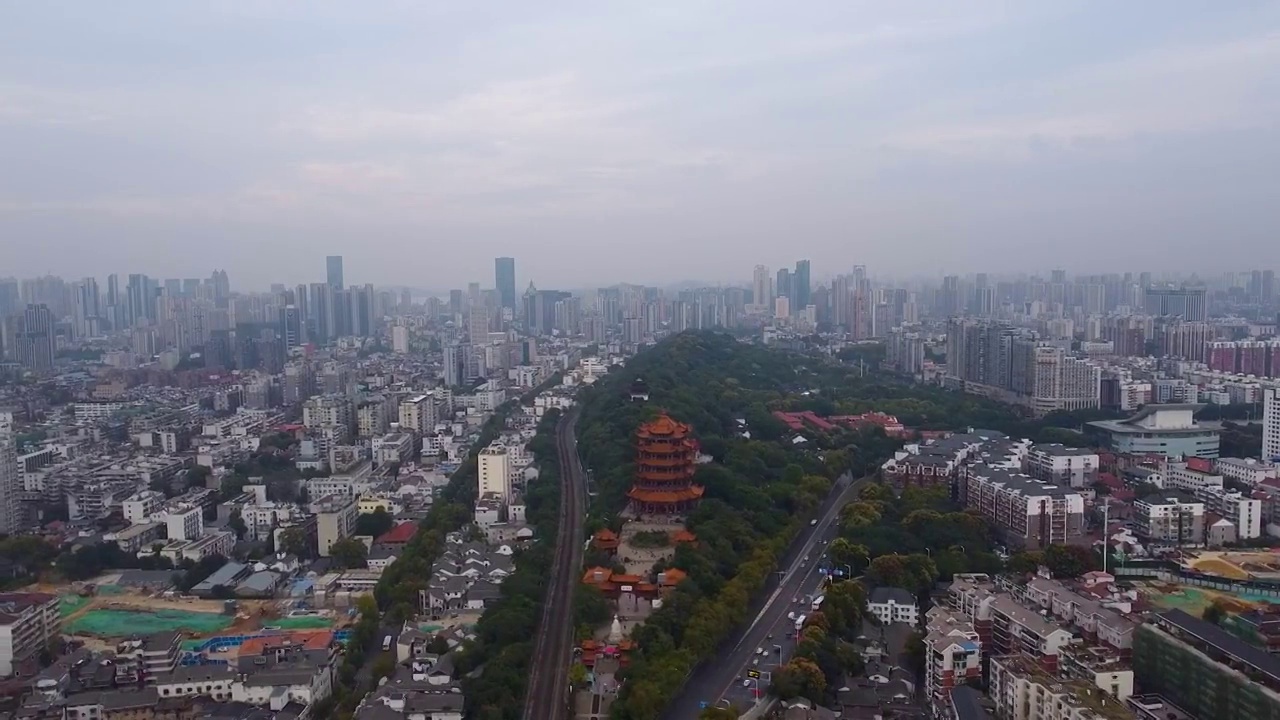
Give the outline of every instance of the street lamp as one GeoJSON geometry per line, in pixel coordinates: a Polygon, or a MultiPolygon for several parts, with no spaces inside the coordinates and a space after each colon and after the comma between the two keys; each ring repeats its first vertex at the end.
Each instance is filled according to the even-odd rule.
{"type": "Polygon", "coordinates": [[[847,573],[846,577],[851,578],[853,576],[851,564],[840,564],[840,567],[847,569],[847,573]]]}

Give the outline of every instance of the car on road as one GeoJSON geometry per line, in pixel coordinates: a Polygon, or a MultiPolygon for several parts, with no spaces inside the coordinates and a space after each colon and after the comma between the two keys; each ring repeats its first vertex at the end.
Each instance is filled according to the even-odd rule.
{"type": "Polygon", "coordinates": [[[818,521],[816,520],[818,519],[814,519],[810,521],[810,526],[816,526],[818,521]]]}
{"type": "Polygon", "coordinates": [[[793,611],[792,611],[788,613],[787,618],[789,620],[794,620],[796,615],[797,614],[793,611]]]}
{"type": "Polygon", "coordinates": [[[743,688],[744,687],[750,687],[751,683],[751,679],[749,678],[745,678],[742,683],[743,688]]]}
{"type": "Polygon", "coordinates": [[[752,664],[754,666],[758,666],[760,662],[760,659],[761,658],[757,657],[753,659],[752,664]]]}

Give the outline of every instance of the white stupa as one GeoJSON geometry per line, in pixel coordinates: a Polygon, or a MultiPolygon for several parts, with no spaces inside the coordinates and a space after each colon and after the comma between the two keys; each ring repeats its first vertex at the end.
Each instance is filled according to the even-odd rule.
{"type": "Polygon", "coordinates": [[[607,642],[612,645],[616,645],[622,641],[624,637],[624,631],[621,623],[616,613],[613,618],[613,619],[607,639],[607,642]]]}

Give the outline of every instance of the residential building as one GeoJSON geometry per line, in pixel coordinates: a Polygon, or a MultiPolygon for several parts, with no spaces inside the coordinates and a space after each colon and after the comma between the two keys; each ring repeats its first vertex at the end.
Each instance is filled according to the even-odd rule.
{"type": "Polygon", "coordinates": [[[1107,438],[1109,449],[1117,453],[1141,455],[1161,454],[1169,458],[1195,457],[1211,459],[1218,457],[1220,429],[1219,423],[1203,423],[1195,420],[1193,415],[1205,406],[1197,404],[1173,404],[1169,405],[1150,405],[1129,418],[1117,421],[1096,421],[1088,423],[1107,438]]]}
{"type": "Polygon", "coordinates": [[[1280,716],[1280,659],[1262,649],[1247,643],[1217,626],[1179,610],[1170,610],[1153,616],[1149,622],[1139,627],[1135,636],[1133,662],[1137,682],[1147,692],[1158,693],[1198,718],[1235,718],[1251,720],[1280,716]]]}
{"type": "Polygon", "coordinates": [[[901,588],[885,587],[878,587],[871,591],[867,601],[867,610],[878,619],[882,625],[901,623],[914,627],[919,623],[920,614],[917,600],[911,593],[901,588]]]}
{"type": "Polygon", "coordinates": [[[0,594],[0,677],[11,677],[16,674],[29,675],[39,670],[38,658],[58,636],[60,631],[59,599],[56,595],[40,593],[10,592],[0,594]]]}
{"type": "Polygon", "coordinates": [[[414,458],[415,447],[414,436],[406,431],[397,433],[391,433],[372,440],[372,459],[374,467],[381,467],[385,465],[400,464],[412,462],[414,458]]]}
{"type": "Polygon", "coordinates": [[[1267,388],[1264,392],[1263,438],[1261,454],[1264,461],[1280,462],[1280,388],[1267,388]]]}
{"type": "Polygon", "coordinates": [[[983,647],[977,631],[972,622],[965,618],[950,615],[942,608],[936,607],[929,612],[924,642],[925,654],[925,697],[929,703],[934,717],[943,717],[950,706],[952,688],[981,678],[983,647]]]}
{"type": "Polygon", "coordinates": [[[1239,492],[1218,487],[1211,487],[1198,494],[1199,498],[1203,499],[1207,510],[1220,516],[1224,520],[1232,524],[1234,528],[1233,536],[1224,542],[1231,542],[1261,538],[1263,531],[1263,513],[1262,500],[1246,496],[1239,492]]]}
{"type": "Polygon", "coordinates": [[[419,394],[401,401],[399,408],[399,422],[401,430],[410,431],[422,435],[433,429],[438,421],[436,409],[435,396],[431,394],[419,394]]]}
{"type": "Polygon", "coordinates": [[[1218,458],[1214,463],[1213,471],[1227,479],[1246,484],[1251,487],[1258,485],[1268,478],[1280,477],[1280,467],[1272,462],[1250,458],[1218,458]]]}
{"type": "Polygon", "coordinates": [[[1052,544],[1062,544],[1080,541],[1084,534],[1084,497],[1069,487],[1042,482],[1006,468],[980,464],[962,468],[959,478],[959,499],[967,507],[978,512],[989,520],[1011,548],[1042,548],[1052,544]]]}
{"type": "Polygon", "coordinates": [[[1129,720],[1134,716],[1123,700],[1098,692],[1098,688],[1085,681],[1057,679],[1029,658],[1021,655],[993,657],[990,662],[989,695],[995,702],[996,715],[1003,720],[1129,720]]]}
{"type": "Polygon", "coordinates": [[[1137,499],[1133,503],[1136,535],[1150,542],[1179,546],[1204,544],[1206,528],[1204,503],[1186,494],[1175,491],[1166,491],[1137,499]]]}
{"type": "Polygon", "coordinates": [[[1079,489],[1092,486],[1098,480],[1099,456],[1095,451],[1069,447],[1059,444],[1040,443],[1031,446],[1027,453],[1025,464],[1027,474],[1038,480],[1079,489]]]}
{"type": "Polygon", "coordinates": [[[477,497],[483,497],[488,494],[492,494],[504,502],[508,501],[511,497],[511,463],[508,449],[502,445],[495,444],[481,450],[478,456],[478,490],[477,497]]]}
{"type": "Polygon", "coordinates": [[[1214,464],[1205,458],[1189,458],[1184,462],[1170,462],[1166,464],[1163,487],[1170,489],[1183,491],[1197,496],[1208,489],[1222,489],[1224,485],[1224,476],[1214,473],[1214,464]]]}
{"type": "Polygon", "coordinates": [[[0,533],[5,534],[15,533],[19,530],[17,512],[19,493],[23,488],[21,476],[23,474],[18,464],[13,415],[6,411],[0,411],[0,533]]]}
{"type": "Polygon", "coordinates": [[[345,497],[331,496],[311,504],[311,510],[316,516],[317,538],[317,551],[320,557],[328,557],[333,544],[352,535],[358,516],[358,504],[355,497],[345,497]]]}

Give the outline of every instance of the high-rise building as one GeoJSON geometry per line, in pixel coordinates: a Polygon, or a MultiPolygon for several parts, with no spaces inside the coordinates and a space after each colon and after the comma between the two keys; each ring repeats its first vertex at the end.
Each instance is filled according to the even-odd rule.
{"type": "Polygon", "coordinates": [[[775,298],[786,298],[790,299],[792,296],[792,279],[790,270],[783,268],[778,271],[774,291],[775,298]]]}
{"type": "Polygon", "coordinates": [[[511,465],[509,452],[505,446],[499,445],[492,445],[481,450],[478,456],[478,498],[488,494],[496,495],[499,500],[505,502],[510,499],[512,487],[511,480],[511,465]]]}
{"type": "Polygon", "coordinates": [[[343,268],[343,260],[342,256],[326,256],[327,282],[331,289],[341,289],[345,287],[344,283],[343,268]]]}
{"type": "Polygon", "coordinates": [[[1280,458],[1280,388],[1267,388],[1264,392],[1264,414],[1262,448],[1262,459],[1274,461],[1280,458]]]}
{"type": "Polygon", "coordinates": [[[771,307],[772,296],[771,289],[771,274],[769,268],[763,265],[757,265],[754,270],[752,290],[753,294],[752,301],[757,307],[766,308],[771,307]]]}
{"type": "Polygon", "coordinates": [[[791,304],[795,311],[801,311],[809,305],[811,297],[810,260],[801,260],[796,263],[794,274],[791,279],[791,304]]]}
{"type": "Polygon", "coordinates": [[[286,352],[302,344],[302,326],[301,313],[295,305],[287,305],[279,310],[279,333],[285,344],[286,352]]]}
{"type": "Polygon", "coordinates": [[[515,268],[515,259],[510,257],[500,257],[495,259],[495,286],[498,291],[501,307],[508,308],[514,310],[518,309],[516,293],[515,268]]]}
{"type": "Polygon", "coordinates": [[[45,304],[29,304],[23,312],[13,318],[15,322],[13,337],[16,361],[23,367],[35,373],[44,373],[52,370],[55,353],[55,331],[53,314],[45,304]]]}
{"type": "Polygon", "coordinates": [[[5,411],[0,411],[0,534],[11,534],[18,531],[16,516],[16,510],[20,486],[13,415],[5,411]]]}
{"type": "Polygon", "coordinates": [[[471,350],[468,346],[454,344],[443,347],[443,369],[442,378],[445,385],[449,387],[461,386],[466,373],[465,368],[466,357],[471,350]]]}
{"type": "Polygon", "coordinates": [[[100,300],[98,284],[95,278],[86,277],[76,286],[75,295],[75,332],[80,337],[92,337],[98,335],[100,331],[100,300]]]}
{"type": "Polygon", "coordinates": [[[1147,314],[1157,316],[1179,316],[1186,322],[1206,322],[1206,291],[1202,288],[1184,288],[1180,289],[1164,288],[1148,288],[1144,295],[1144,309],[1147,314]]]}

